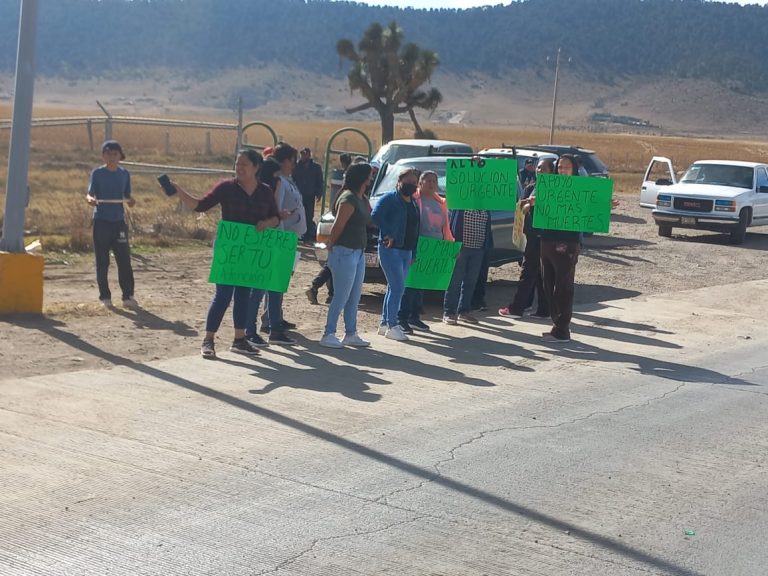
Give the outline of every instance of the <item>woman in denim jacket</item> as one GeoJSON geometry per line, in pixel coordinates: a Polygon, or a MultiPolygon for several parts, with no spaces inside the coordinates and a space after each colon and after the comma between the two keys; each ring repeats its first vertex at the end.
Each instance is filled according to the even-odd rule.
{"type": "Polygon", "coordinates": [[[373,209],[371,216],[374,222],[379,228],[378,258],[387,280],[387,288],[384,300],[379,334],[398,341],[405,341],[409,339],[399,325],[397,315],[405,288],[405,280],[410,266],[415,257],[419,232],[419,211],[412,198],[417,189],[418,171],[413,168],[406,168],[399,174],[396,190],[385,194],[373,209]]]}

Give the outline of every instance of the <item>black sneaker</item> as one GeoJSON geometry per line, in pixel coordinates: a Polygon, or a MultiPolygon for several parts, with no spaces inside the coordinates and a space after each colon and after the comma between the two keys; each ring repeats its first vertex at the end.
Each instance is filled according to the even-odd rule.
{"type": "Polygon", "coordinates": [[[296,341],[283,333],[276,333],[272,332],[269,337],[269,344],[288,345],[292,345],[296,343],[296,341]]]}
{"type": "Polygon", "coordinates": [[[234,339],[230,349],[231,352],[244,355],[253,356],[258,355],[259,351],[255,348],[250,345],[245,338],[234,339]]]}
{"type": "Polygon", "coordinates": [[[431,330],[430,326],[425,323],[419,319],[413,319],[408,322],[411,328],[415,330],[425,331],[429,331],[431,330]]]}
{"type": "Polygon", "coordinates": [[[398,324],[400,327],[403,333],[408,334],[413,334],[413,330],[407,321],[399,321],[398,324]]]}
{"type": "Polygon", "coordinates": [[[268,343],[260,336],[258,334],[246,335],[246,340],[252,347],[259,348],[267,347],[268,343]]]}
{"type": "Polygon", "coordinates": [[[215,360],[216,358],[214,343],[212,340],[204,340],[201,346],[201,354],[202,358],[206,359],[215,360]]]}
{"type": "Polygon", "coordinates": [[[284,330],[292,330],[296,328],[296,324],[285,320],[283,320],[281,324],[281,328],[284,330]]]}

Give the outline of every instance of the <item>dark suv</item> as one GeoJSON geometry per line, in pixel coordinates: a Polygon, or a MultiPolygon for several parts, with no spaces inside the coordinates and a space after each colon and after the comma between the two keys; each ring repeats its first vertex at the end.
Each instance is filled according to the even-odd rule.
{"type": "Polygon", "coordinates": [[[587,175],[608,178],[608,168],[597,155],[595,151],[574,146],[562,145],[525,145],[519,147],[531,150],[536,150],[553,153],[559,156],[567,153],[576,156],[587,175]]]}

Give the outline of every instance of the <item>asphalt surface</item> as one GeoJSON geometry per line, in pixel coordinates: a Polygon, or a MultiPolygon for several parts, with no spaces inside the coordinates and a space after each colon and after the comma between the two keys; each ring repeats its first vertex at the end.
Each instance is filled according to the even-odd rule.
{"type": "MultiPolygon", "coordinates": [[[[768,361],[765,354],[768,328],[760,319],[768,296],[768,280],[616,302],[577,309],[573,343],[549,345],[539,341],[546,324],[489,317],[478,327],[435,325],[434,332],[401,344],[373,336],[373,349],[332,351],[303,340],[296,348],[270,348],[253,360],[222,351],[216,363],[193,357],[142,364],[111,354],[112,369],[16,379],[5,373],[0,381],[0,570],[1,575],[462,575],[759,575],[768,573],[768,361]]],[[[99,347],[82,334],[82,346],[99,347]]]]}

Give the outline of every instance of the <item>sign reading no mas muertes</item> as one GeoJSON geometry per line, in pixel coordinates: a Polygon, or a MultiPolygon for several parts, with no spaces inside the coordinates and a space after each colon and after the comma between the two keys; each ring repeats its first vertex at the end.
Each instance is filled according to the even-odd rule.
{"type": "Polygon", "coordinates": [[[514,211],[518,196],[517,173],[517,160],[513,158],[453,158],[446,161],[446,201],[449,209],[476,210],[514,211]]]}
{"type": "Polygon", "coordinates": [[[417,289],[437,290],[443,291],[448,288],[454,270],[456,259],[461,249],[462,243],[427,237],[421,235],[418,242],[416,259],[410,268],[406,281],[406,287],[417,289]]]}
{"type": "Polygon", "coordinates": [[[278,292],[286,292],[294,265],[298,239],[295,233],[273,228],[258,232],[253,225],[222,220],[219,223],[215,242],[209,282],[213,283],[263,289],[278,292]]]}
{"type": "Polygon", "coordinates": [[[533,228],[581,232],[600,232],[605,233],[609,231],[613,185],[613,181],[605,178],[573,176],[552,174],[538,174],[536,180],[535,205],[533,223],[533,228]]]}

